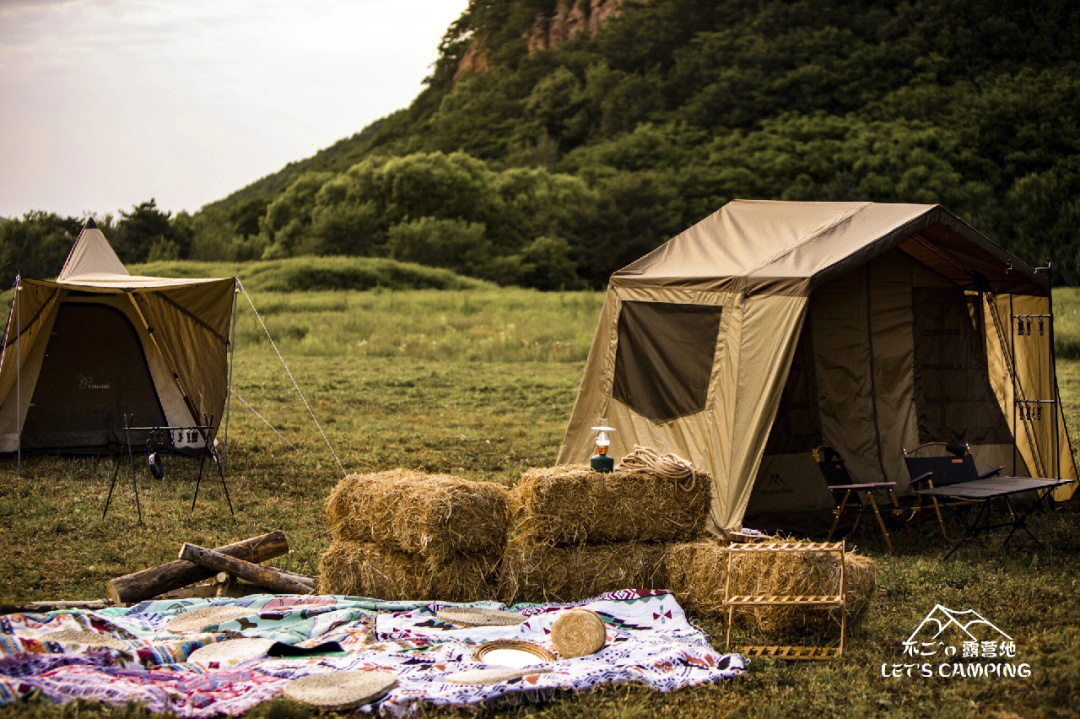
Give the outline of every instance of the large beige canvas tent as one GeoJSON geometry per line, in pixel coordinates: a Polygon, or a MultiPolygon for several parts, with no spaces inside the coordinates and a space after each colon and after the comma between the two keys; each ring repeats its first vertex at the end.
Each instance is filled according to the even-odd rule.
{"type": "Polygon", "coordinates": [[[115,451],[126,443],[125,426],[209,426],[211,430],[172,433],[173,449],[196,451],[212,440],[220,423],[228,390],[228,348],[236,279],[178,279],[130,275],[92,220],[80,233],[56,281],[18,279],[4,336],[0,368],[0,452],[31,451],[66,453],[115,451]]]}
{"type": "MultiPolygon", "coordinates": [[[[909,483],[902,452],[927,441],[968,441],[980,467],[999,466],[1016,476],[1077,478],[1054,371],[1052,310],[1048,280],[938,205],[734,201],[612,276],[571,418],[557,458],[560,463],[584,462],[592,452],[593,426],[602,418],[616,428],[611,451],[617,458],[639,443],[683,455],[714,476],[711,516],[717,527],[738,527],[749,512],[787,511],[832,505],[809,452],[820,443],[838,449],[856,482],[895,481],[903,492],[909,483]]],[[[1059,489],[1057,499],[1068,498],[1076,484],[1059,489]]]]}

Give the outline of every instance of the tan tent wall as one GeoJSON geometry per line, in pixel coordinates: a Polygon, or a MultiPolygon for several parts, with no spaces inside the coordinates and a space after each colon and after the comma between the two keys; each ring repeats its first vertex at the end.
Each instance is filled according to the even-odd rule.
{"type": "Polygon", "coordinates": [[[637,288],[611,287],[606,298],[579,392],[557,460],[561,464],[587,461],[593,450],[594,435],[589,428],[603,418],[616,428],[611,451],[616,458],[629,452],[635,444],[667,448],[684,456],[714,476],[711,517],[718,526],[729,527],[741,521],[775,413],[807,305],[805,297],[784,295],[749,297],[736,293],[668,288],[637,288]],[[622,300],[721,305],[723,309],[705,410],[657,425],[611,397],[618,338],[617,323],[622,300]]]}
{"type": "MultiPolygon", "coordinates": [[[[128,295],[116,292],[88,293],[73,296],[70,290],[38,285],[28,280],[23,282],[23,297],[42,296],[46,291],[51,299],[45,307],[38,302],[34,307],[41,310],[37,320],[38,331],[23,334],[20,341],[13,344],[5,362],[15,362],[16,352],[23,353],[21,368],[5,367],[0,372],[3,392],[0,396],[0,452],[14,452],[18,447],[18,429],[24,425],[54,323],[60,306],[65,303],[106,305],[123,313],[133,327],[144,354],[158,397],[167,421],[173,425],[186,427],[194,422],[171,370],[157,349],[128,295]],[[20,392],[14,392],[15,379],[21,375],[20,392]],[[19,401],[16,405],[16,393],[19,401]]],[[[200,447],[205,443],[201,439],[181,446],[200,447]]]]}

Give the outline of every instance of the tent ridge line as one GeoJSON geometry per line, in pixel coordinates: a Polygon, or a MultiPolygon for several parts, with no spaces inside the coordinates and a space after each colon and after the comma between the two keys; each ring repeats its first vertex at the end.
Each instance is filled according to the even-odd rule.
{"type": "Polygon", "coordinates": [[[845,214],[826,225],[818,229],[802,240],[789,247],[785,248],[778,253],[746,271],[744,275],[751,275],[767,266],[792,253],[828,232],[848,222],[854,217],[872,204],[868,202],[864,202],[856,209],[845,214]]]}

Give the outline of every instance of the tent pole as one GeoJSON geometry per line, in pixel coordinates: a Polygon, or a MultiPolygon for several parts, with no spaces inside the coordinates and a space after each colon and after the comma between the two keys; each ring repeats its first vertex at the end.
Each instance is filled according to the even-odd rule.
{"type": "Polygon", "coordinates": [[[237,291],[234,286],[234,295],[230,319],[229,342],[229,363],[225,412],[224,421],[224,444],[222,456],[222,462],[220,468],[223,474],[227,471],[229,451],[229,422],[231,415],[232,381],[234,360],[236,311],[236,299],[237,291]]]}
{"type": "MultiPolygon", "coordinates": [[[[21,358],[21,347],[16,349],[17,380],[16,385],[16,432],[17,454],[17,479],[21,477],[21,358]]],[[[21,305],[19,299],[21,284],[21,276],[17,275],[13,305],[16,317],[17,338],[21,339],[21,305]]]]}

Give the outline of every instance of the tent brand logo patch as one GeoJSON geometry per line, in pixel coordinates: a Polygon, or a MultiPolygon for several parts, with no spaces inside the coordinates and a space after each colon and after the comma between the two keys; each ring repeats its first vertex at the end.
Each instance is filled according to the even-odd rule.
{"type": "Polygon", "coordinates": [[[901,645],[904,662],[882,663],[880,671],[881,677],[887,679],[915,678],[928,679],[986,678],[990,679],[1031,678],[1031,664],[1017,661],[1016,640],[975,610],[954,610],[937,603],[930,611],[901,645]]]}
{"type": "Polygon", "coordinates": [[[111,388],[111,383],[95,382],[92,377],[81,375],[77,376],[79,390],[107,390],[111,388]]]}
{"type": "Polygon", "coordinates": [[[774,471],[772,474],[768,476],[765,482],[764,487],[760,490],[760,494],[764,496],[773,496],[783,494],[791,494],[793,491],[787,484],[781,475],[774,471]]]}

